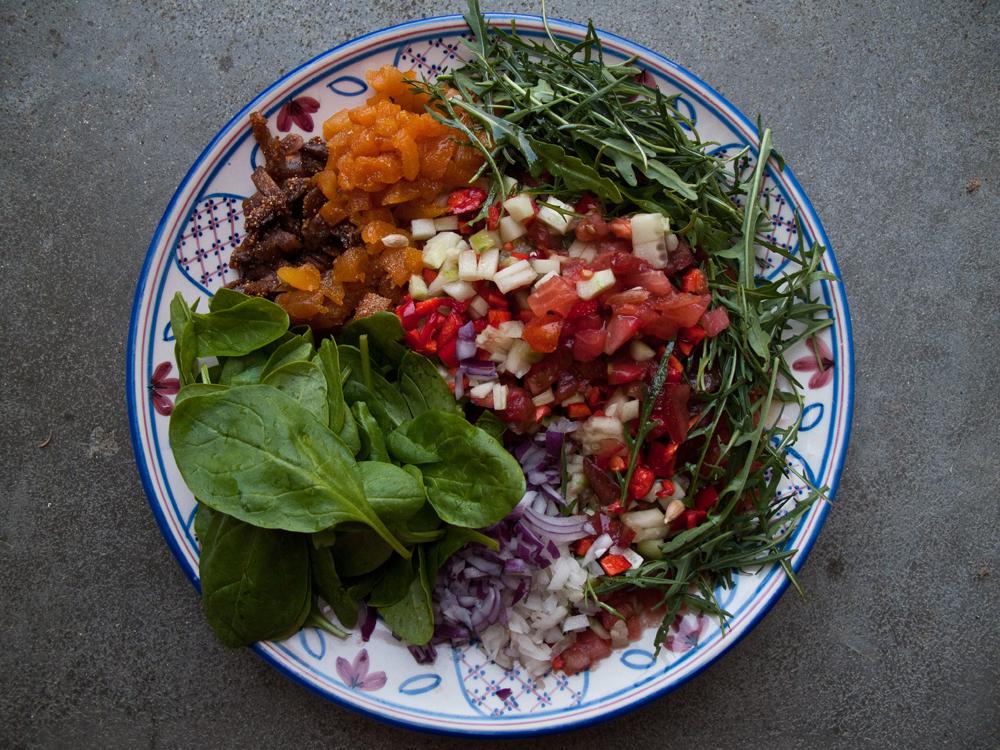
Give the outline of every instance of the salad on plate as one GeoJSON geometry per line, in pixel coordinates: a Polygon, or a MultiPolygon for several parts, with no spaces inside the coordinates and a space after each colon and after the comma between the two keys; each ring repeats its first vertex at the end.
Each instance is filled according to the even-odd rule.
{"type": "Polygon", "coordinates": [[[430,81],[389,66],[367,73],[371,95],[362,106],[323,114],[323,137],[275,136],[263,115],[249,116],[263,162],[251,177],[257,192],[244,202],[246,234],[230,261],[240,277],[201,308],[177,295],[170,308],[181,384],[168,428],[172,455],[199,504],[195,522],[205,616],[222,643],[235,647],[290,636],[306,626],[369,638],[378,617],[420,662],[434,662],[436,644],[476,642],[500,667],[522,666],[530,675],[582,672],[653,627],[658,648],[687,611],[727,619],[714,593],[741,571],[779,564],[791,578],[789,538],[823,487],[793,497],[779,494],[787,448],[796,441],[802,398],[784,351],[830,325],[827,309],[809,290],[830,275],[821,269],[822,245],[781,248],[764,237],[769,207],[761,189],[766,167],[782,168],[765,128],[752,166],[747,151],[717,156],[671,98],[654,89],[634,62],[609,62],[592,27],[583,40],[535,39],[487,25],[476,2],[469,3],[469,62],[430,81]],[[788,261],[787,273],[772,281],[760,276],[760,245],[788,261]]]}

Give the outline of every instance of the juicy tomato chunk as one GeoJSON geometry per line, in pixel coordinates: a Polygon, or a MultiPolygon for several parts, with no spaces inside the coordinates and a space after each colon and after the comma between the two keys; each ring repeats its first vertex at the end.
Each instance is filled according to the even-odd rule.
{"type": "Polygon", "coordinates": [[[607,379],[609,384],[617,385],[644,380],[649,371],[649,364],[636,362],[627,359],[614,361],[609,363],[607,369],[607,379]]]}
{"type": "Polygon", "coordinates": [[[620,315],[616,314],[610,319],[608,329],[608,334],[604,350],[606,354],[612,354],[636,335],[640,329],[641,325],[641,319],[633,315],[620,315]]]}
{"type": "Polygon", "coordinates": [[[549,313],[553,313],[561,317],[567,317],[580,301],[574,284],[560,276],[556,276],[534,290],[528,298],[528,304],[536,316],[543,316],[549,313]]]}
{"type": "Polygon", "coordinates": [[[550,353],[555,351],[558,346],[563,323],[562,319],[551,314],[533,317],[524,328],[523,338],[534,351],[541,353],[550,353]]]}
{"type": "Polygon", "coordinates": [[[594,329],[576,330],[573,341],[573,356],[575,360],[583,362],[594,360],[603,353],[608,333],[603,327],[594,329]]]}
{"type": "Polygon", "coordinates": [[[632,287],[640,287],[647,290],[653,294],[659,296],[670,296],[678,292],[663,271],[652,270],[642,272],[628,275],[624,280],[625,284],[632,287]]]}
{"type": "Polygon", "coordinates": [[[687,435],[689,415],[688,404],[691,393],[691,387],[684,383],[666,383],[652,411],[653,416],[661,422],[662,426],[673,442],[679,445],[684,442],[687,435]]]}
{"type": "Polygon", "coordinates": [[[513,385],[508,385],[507,402],[506,408],[498,413],[499,417],[506,422],[517,425],[523,428],[527,427],[534,421],[535,407],[527,390],[513,385]]]}
{"type": "Polygon", "coordinates": [[[667,321],[678,328],[694,326],[700,319],[707,309],[712,297],[707,294],[699,294],[679,293],[670,297],[660,298],[653,301],[653,308],[667,321]]]}
{"type": "Polygon", "coordinates": [[[730,320],[727,310],[723,307],[719,307],[705,312],[700,320],[700,324],[706,335],[711,338],[717,336],[730,325],[730,320]]]}

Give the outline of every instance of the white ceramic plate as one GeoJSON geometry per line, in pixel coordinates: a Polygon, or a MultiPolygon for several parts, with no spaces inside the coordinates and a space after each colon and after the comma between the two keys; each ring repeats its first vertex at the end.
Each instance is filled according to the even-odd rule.
{"type": "MultiPolygon", "coordinates": [[[[191,529],[195,501],[178,473],[167,440],[168,417],[176,387],[168,306],[173,293],[207,296],[234,277],[226,261],[243,236],[242,199],[253,191],[249,176],[260,159],[246,120],[251,109],[263,111],[272,123],[307,136],[320,132],[322,119],[343,107],[356,106],[367,95],[364,72],[389,63],[431,77],[457,63],[468,31],[460,15],[415,21],[375,32],[332,49],[281,78],[237,114],[198,157],[171,200],[151,242],[135,295],[127,357],[127,390],[133,445],[144,486],[163,534],[192,583],[198,587],[198,548],[191,529]]],[[[477,647],[441,648],[435,665],[419,665],[381,624],[367,644],[356,634],[342,642],[310,627],[288,641],[259,643],[255,651],[292,679],[341,704],[383,720],[429,731],[491,735],[524,735],[576,727],[613,716],[666,693],[701,671],[738,642],[763,616],[787,587],[787,577],[775,568],[740,577],[736,589],[718,592],[721,604],[735,615],[723,635],[717,623],[687,615],[657,658],[652,653],[652,629],[643,640],[613,654],[592,672],[569,677],[555,673],[534,681],[517,669],[508,672],[491,663],[477,647]]],[[[817,291],[832,309],[833,324],[817,342],[826,364],[821,368],[804,346],[792,359],[803,359],[806,405],[801,436],[787,459],[817,485],[836,490],[848,440],[853,400],[853,366],[850,322],[843,286],[838,282],[819,285],[817,291]]],[[[681,94],[679,102],[704,139],[719,142],[729,152],[757,142],[751,122],[709,86],[667,58],[613,34],[601,33],[608,54],[618,59],[635,55],[664,91],[681,94]]],[[[819,220],[789,168],[780,173],[772,170],[766,188],[772,197],[772,241],[794,248],[797,216],[806,240],[830,246],[819,220]]],[[[821,527],[829,506],[821,501],[805,517],[793,541],[795,569],[802,564],[821,527]]],[[[582,25],[553,21],[554,32],[572,39],[583,35],[582,25]]],[[[540,18],[515,16],[523,34],[540,34],[540,18]]],[[[768,276],[781,274],[783,265],[768,257],[768,276]]],[[[832,251],[823,266],[839,276],[832,251]]],[[[208,628],[198,626],[189,637],[210,637],[208,628]]],[[[515,15],[493,15],[493,23],[508,23],[515,15]]]]}

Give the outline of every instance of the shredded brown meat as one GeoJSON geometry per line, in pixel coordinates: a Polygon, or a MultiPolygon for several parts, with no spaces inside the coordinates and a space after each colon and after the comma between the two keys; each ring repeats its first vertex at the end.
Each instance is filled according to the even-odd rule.
{"type": "Polygon", "coordinates": [[[370,274],[365,283],[337,283],[332,271],[335,260],[349,248],[364,248],[358,229],[347,220],[333,227],[318,213],[327,199],[314,184],[313,176],[326,167],[327,146],[318,136],[307,141],[294,133],[278,139],[271,133],[263,116],[255,111],[250,116],[251,127],[265,162],[253,172],[252,181],[257,191],[243,202],[246,236],[235,250],[229,263],[240,275],[229,287],[247,294],[274,299],[288,311],[294,322],[307,322],[320,329],[334,329],[354,316],[359,317],[392,308],[402,291],[382,274],[370,274]],[[284,267],[301,267],[311,264],[322,277],[321,289],[310,292],[293,289],[282,282],[276,271],[284,267]]]}

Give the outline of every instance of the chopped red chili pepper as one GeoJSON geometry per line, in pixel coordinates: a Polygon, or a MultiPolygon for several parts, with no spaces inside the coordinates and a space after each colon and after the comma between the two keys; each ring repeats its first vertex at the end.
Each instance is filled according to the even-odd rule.
{"type": "Polygon", "coordinates": [[[698,268],[692,268],[686,272],[682,278],[682,291],[693,294],[706,294],[709,290],[707,280],[704,273],[698,268]]]}
{"type": "Polygon", "coordinates": [[[650,444],[646,452],[646,464],[653,472],[657,476],[663,478],[672,476],[674,472],[677,445],[673,443],[667,444],[655,442],[650,444]]]}
{"type": "Polygon", "coordinates": [[[536,407],[535,412],[535,423],[541,422],[542,419],[547,416],[551,413],[551,406],[547,404],[540,406],[536,407]]]}
{"type": "Polygon", "coordinates": [[[597,537],[591,536],[579,540],[574,543],[574,550],[575,554],[581,557],[585,555],[592,545],[596,538],[597,537]]]}
{"type": "Polygon", "coordinates": [[[572,419],[583,419],[589,417],[591,414],[591,408],[584,403],[575,403],[568,406],[567,411],[568,416],[572,419]]]}
{"type": "Polygon", "coordinates": [[[507,310],[502,310],[490,309],[487,313],[487,318],[488,324],[495,327],[499,327],[502,323],[510,321],[512,317],[511,313],[507,310]]]}
{"type": "Polygon", "coordinates": [[[623,457],[619,455],[614,455],[609,461],[608,468],[613,471],[618,472],[623,471],[626,467],[626,463],[623,457]]]}
{"type": "Polygon", "coordinates": [[[624,572],[631,568],[630,562],[623,555],[605,555],[600,561],[600,565],[608,576],[614,576],[624,572]]]}
{"type": "Polygon", "coordinates": [[[487,229],[491,231],[497,230],[501,214],[501,204],[498,202],[491,205],[488,210],[487,219],[487,229]]]}
{"type": "Polygon", "coordinates": [[[477,188],[466,188],[452,192],[448,198],[448,208],[450,213],[455,214],[467,213],[477,211],[481,208],[487,197],[487,191],[477,188]]]}
{"type": "Polygon", "coordinates": [[[636,501],[648,495],[652,488],[655,478],[653,471],[649,468],[644,466],[637,466],[628,485],[628,497],[636,501]]]}
{"type": "Polygon", "coordinates": [[[705,487],[696,495],[694,503],[697,510],[706,511],[714,507],[718,500],[718,491],[713,487],[705,487]]]}

